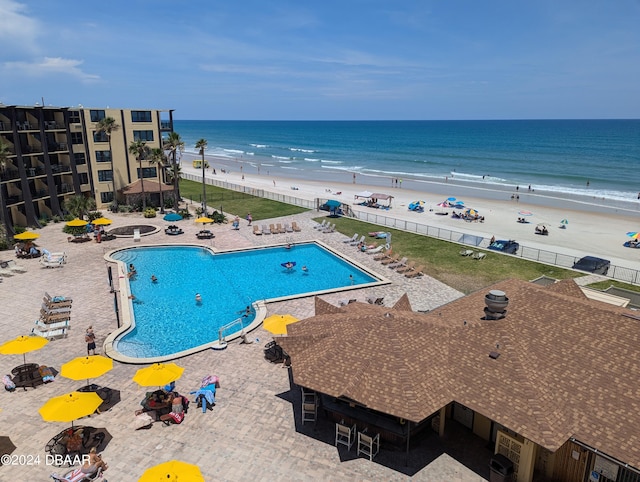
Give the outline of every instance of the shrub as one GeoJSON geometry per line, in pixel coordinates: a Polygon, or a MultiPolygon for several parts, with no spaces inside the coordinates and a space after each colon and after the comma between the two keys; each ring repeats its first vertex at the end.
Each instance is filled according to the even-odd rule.
{"type": "Polygon", "coordinates": [[[103,217],[103,215],[101,211],[92,211],[88,213],[87,216],[89,223],[90,223],[96,219],[103,217]]]}
{"type": "Polygon", "coordinates": [[[42,227],[46,226],[48,223],[49,222],[47,218],[45,217],[38,219],[39,226],[40,225],[42,227]]]}
{"type": "Polygon", "coordinates": [[[52,220],[54,223],[58,223],[61,222],[62,218],[62,217],[58,215],[54,215],[52,218],[52,220]]]}
{"type": "Polygon", "coordinates": [[[14,224],[13,229],[14,233],[16,234],[20,234],[26,231],[26,228],[21,226],[15,225],[14,224]]]}
{"type": "Polygon", "coordinates": [[[188,209],[184,208],[177,211],[177,213],[185,219],[191,218],[192,215],[188,209]]]}
{"type": "Polygon", "coordinates": [[[156,217],[156,210],[153,208],[147,208],[144,213],[144,217],[147,218],[152,218],[156,217]]]}

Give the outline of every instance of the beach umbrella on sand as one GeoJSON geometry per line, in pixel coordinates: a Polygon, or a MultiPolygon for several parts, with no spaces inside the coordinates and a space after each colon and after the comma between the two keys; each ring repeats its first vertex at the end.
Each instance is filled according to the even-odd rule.
{"type": "Polygon", "coordinates": [[[178,221],[183,219],[182,216],[176,213],[170,213],[168,214],[167,214],[162,218],[166,221],[173,222],[178,221]]]}
{"type": "Polygon", "coordinates": [[[479,212],[477,210],[473,209],[467,209],[465,213],[468,216],[478,216],[479,214],[479,212]]]}
{"type": "Polygon", "coordinates": [[[23,354],[23,359],[25,365],[26,363],[26,358],[25,353],[38,350],[47,344],[49,342],[46,338],[38,336],[24,336],[24,335],[16,338],[1,345],[0,346],[0,354],[10,355],[11,354],[23,354]]]}
{"type": "Polygon", "coordinates": [[[456,198],[454,197],[451,197],[447,198],[447,201],[451,202],[455,202],[456,200],[456,198]]]}
{"type": "Polygon", "coordinates": [[[627,232],[626,235],[634,239],[640,239],[640,232],[627,232]]]}
{"type": "Polygon", "coordinates": [[[25,231],[25,232],[15,235],[14,238],[16,240],[32,240],[36,239],[40,237],[40,234],[29,231],[25,231]]]}
{"type": "Polygon", "coordinates": [[[177,460],[172,460],[152,467],[146,470],[138,480],[138,482],[174,482],[178,481],[199,482],[204,482],[204,478],[198,466],[177,460]]]}
{"type": "Polygon", "coordinates": [[[563,225],[568,225],[569,223],[568,219],[564,218],[566,219],[562,219],[560,223],[563,225]]]}
{"type": "Polygon", "coordinates": [[[524,216],[531,216],[534,214],[530,211],[524,210],[522,210],[518,212],[519,215],[524,216]]]}

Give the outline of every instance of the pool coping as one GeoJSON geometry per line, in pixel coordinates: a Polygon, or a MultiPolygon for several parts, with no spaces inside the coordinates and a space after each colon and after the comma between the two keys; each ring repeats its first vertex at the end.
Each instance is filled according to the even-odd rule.
{"type": "Polygon", "coordinates": [[[120,309],[120,327],[109,334],[103,344],[103,354],[119,362],[130,364],[148,364],[179,359],[208,349],[223,350],[229,342],[235,340],[259,327],[262,323],[267,313],[267,304],[289,300],[318,296],[324,294],[349,291],[376,286],[391,284],[390,280],[342,253],[336,250],[318,239],[301,242],[295,244],[315,244],[320,246],[341,259],[355,266],[378,281],[333,289],[323,290],[254,301],[252,305],[255,311],[255,316],[250,325],[223,338],[221,343],[220,339],[169,355],[143,358],[126,356],[114,348],[114,340],[133,328],[133,300],[129,298],[131,291],[128,277],[126,263],[112,258],[112,254],[119,251],[142,248],[183,247],[190,247],[203,248],[215,254],[223,254],[236,252],[251,251],[286,246],[290,243],[277,243],[247,248],[218,249],[214,247],[196,243],[164,244],[143,244],[118,248],[106,252],[103,256],[106,262],[116,264],[119,283],[119,288],[116,292],[120,309]]]}

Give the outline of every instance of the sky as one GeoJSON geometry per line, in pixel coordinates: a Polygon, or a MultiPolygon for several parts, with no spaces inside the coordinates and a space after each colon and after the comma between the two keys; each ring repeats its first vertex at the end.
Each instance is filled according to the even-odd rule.
{"type": "Polygon", "coordinates": [[[236,2],[213,0],[112,0],[105,2],[78,0],[0,0],[0,102],[9,105],[45,105],[150,109],[174,109],[175,119],[250,120],[385,120],[617,118],[640,118],[640,0],[483,0],[245,0],[236,2]]]}

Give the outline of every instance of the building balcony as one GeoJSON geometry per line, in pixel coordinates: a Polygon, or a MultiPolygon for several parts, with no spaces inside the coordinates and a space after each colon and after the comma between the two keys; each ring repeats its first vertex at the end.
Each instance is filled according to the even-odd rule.
{"type": "Polygon", "coordinates": [[[67,143],[62,142],[60,143],[51,142],[47,144],[48,151],[51,152],[67,151],[68,147],[67,143]]]}
{"type": "Polygon", "coordinates": [[[71,172],[71,167],[66,165],[58,164],[52,164],[51,167],[52,171],[54,174],[61,173],[66,173],[71,172]]]}
{"type": "Polygon", "coordinates": [[[164,121],[164,120],[160,122],[160,126],[161,130],[171,130],[171,122],[169,121],[164,121]]]}
{"type": "Polygon", "coordinates": [[[18,179],[20,179],[20,174],[19,170],[15,169],[5,169],[0,175],[0,180],[3,181],[10,181],[18,179]]]}
{"type": "Polygon", "coordinates": [[[43,175],[47,174],[46,173],[45,168],[40,166],[36,167],[29,167],[25,168],[27,175],[27,177],[33,177],[43,175]]]}
{"type": "Polygon", "coordinates": [[[32,198],[34,199],[38,199],[46,197],[49,197],[50,194],[48,189],[39,189],[32,193],[32,198]]]}
{"type": "Polygon", "coordinates": [[[24,202],[24,199],[22,194],[18,194],[20,195],[16,195],[8,196],[6,199],[6,204],[7,206],[20,203],[20,202],[24,202]]]}
{"type": "Polygon", "coordinates": [[[62,184],[56,186],[57,194],[63,194],[71,192],[75,191],[74,190],[72,185],[67,183],[60,183],[62,184]]]}

